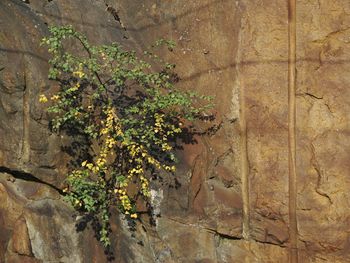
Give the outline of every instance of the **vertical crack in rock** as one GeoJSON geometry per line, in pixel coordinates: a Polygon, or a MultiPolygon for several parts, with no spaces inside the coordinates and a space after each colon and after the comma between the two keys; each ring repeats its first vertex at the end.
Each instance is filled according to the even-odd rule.
{"type": "Polygon", "coordinates": [[[290,257],[289,261],[292,263],[298,263],[297,231],[297,224],[296,205],[297,207],[296,181],[297,177],[296,172],[296,132],[295,128],[296,124],[296,0],[289,0],[288,5],[288,39],[289,43],[288,50],[288,117],[288,147],[289,155],[288,153],[289,165],[289,226],[290,248],[290,257]]]}
{"type": "Polygon", "coordinates": [[[321,189],[322,179],[323,178],[320,166],[317,160],[315,148],[312,142],[311,144],[311,153],[312,155],[311,160],[311,164],[317,174],[317,182],[315,188],[315,192],[320,195],[328,199],[329,203],[332,204],[333,204],[333,202],[331,198],[326,192],[321,189]]]}
{"type": "MultiPolygon", "coordinates": [[[[110,6],[105,0],[104,3],[106,7],[106,11],[113,16],[113,19],[120,25],[121,29],[122,29],[126,32],[127,32],[127,28],[126,27],[123,23],[120,17],[118,10],[112,6],[110,6]]],[[[124,35],[122,36],[126,39],[130,38],[128,36],[124,35]]]]}
{"type": "MultiPolygon", "coordinates": [[[[238,35],[238,45],[236,59],[236,64],[235,68],[236,72],[236,81],[235,85],[238,86],[239,91],[240,95],[239,97],[240,111],[239,121],[240,127],[240,135],[241,169],[241,185],[243,208],[243,214],[242,235],[244,239],[248,240],[250,236],[250,216],[249,193],[249,171],[248,162],[247,139],[247,132],[246,117],[245,93],[244,88],[243,81],[240,77],[240,68],[239,66],[241,62],[241,39],[242,29],[240,29],[238,35]]],[[[242,17],[239,24],[242,24],[242,17]]]]}
{"type": "Polygon", "coordinates": [[[22,146],[21,151],[22,149],[21,155],[22,159],[22,163],[28,163],[30,158],[29,132],[30,112],[29,97],[30,99],[30,90],[31,89],[27,88],[27,82],[26,71],[25,69],[24,75],[24,79],[23,100],[23,117],[22,115],[23,121],[23,131],[22,146]]]}

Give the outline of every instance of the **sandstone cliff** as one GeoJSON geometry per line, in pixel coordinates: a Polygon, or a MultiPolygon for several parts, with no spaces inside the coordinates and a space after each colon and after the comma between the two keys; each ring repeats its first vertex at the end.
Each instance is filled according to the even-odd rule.
{"type": "Polygon", "coordinates": [[[95,43],[120,42],[127,47],[141,51],[159,38],[171,38],[178,42],[176,50],[163,56],[177,65],[176,70],[181,78],[179,85],[184,89],[194,89],[205,95],[215,95],[215,128],[210,135],[197,138],[197,143],[185,145],[184,150],[178,153],[181,159],[177,175],[178,188],[166,185],[154,191],[154,204],[160,213],[155,226],[150,225],[146,216],[142,217],[134,234],[115,216],[113,220],[113,251],[116,262],[289,262],[291,253],[291,236],[297,235],[298,262],[350,262],[350,114],[350,77],[349,70],[350,48],[350,2],[346,0],[297,0],[296,33],[297,45],[295,109],[291,109],[288,94],[288,8],[287,1],[261,0],[207,0],[185,1],[75,0],[70,1],[48,0],[1,0],[0,5],[0,114],[0,262],[108,262],[91,229],[79,231],[77,214],[61,200],[60,190],[66,169],[66,157],[61,149],[66,140],[48,131],[48,119],[37,99],[39,94],[54,88],[55,84],[47,80],[48,54],[39,44],[41,39],[48,34],[47,25],[70,24],[87,35],[95,43]],[[296,191],[289,193],[289,181],[290,175],[288,133],[290,110],[296,110],[296,191]],[[296,215],[297,231],[290,227],[290,214],[296,215]],[[296,209],[290,206],[291,198],[297,200],[296,209]]]}

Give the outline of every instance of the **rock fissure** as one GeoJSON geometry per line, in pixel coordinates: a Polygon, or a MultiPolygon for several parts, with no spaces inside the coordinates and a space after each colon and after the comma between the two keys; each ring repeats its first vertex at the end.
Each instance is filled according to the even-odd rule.
{"type": "Polygon", "coordinates": [[[334,113],[329,104],[329,103],[326,102],[323,96],[318,96],[314,94],[307,92],[303,93],[299,93],[295,95],[303,98],[307,97],[312,99],[313,100],[318,100],[323,102],[323,103],[326,107],[330,114],[333,115],[334,113]]]}
{"type": "Polygon", "coordinates": [[[312,43],[321,44],[323,45],[333,37],[346,32],[349,30],[350,30],[350,27],[346,27],[344,28],[343,28],[333,31],[329,33],[325,36],[323,38],[312,41],[312,43]]]}
{"type": "Polygon", "coordinates": [[[296,23],[296,0],[289,0],[288,5],[288,171],[288,189],[289,195],[288,199],[289,203],[289,215],[290,257],[290,263],[298,263],[298,237],[297,214],[297,183],[296,160],[296,23]]]}
{"type": "Polygon", "coordinates": [[[23,121],[23,129],[21,150],[22,162],[26,163],[27,162],[29,161],[30,157],[30,137],[29,133],[30,117],[30,105],[29,101],[30,97],[30,89],[27,88],[27,73],[25,69],[24,74],[24,78],[23,97],[22,101],[23,105],[23,111],[22,115],[23,121]]]}
{"type": "MultiPolygon", "coordinates": [[[[242,237],[241,237],[230,235],[226,233],[223,233],[215,229],[201,226],[197,224],[189,224],[180,220],[168,217],[167,218],[167,219],[182,225],[190,227],[194,227],[197,228],[202,229],[219,237],[223,239],[230,240],[242,240],[240,241],[246,240],[242,237]]],[[[255,239],[250,239],[253,241],[258,243],[271,245],[276,246],[283,248],[287,247],[286,246],[285,242],[282,242],[278,241],[278,243],[270,242],[271,241],[266,241],[255,239]]]]}
{"type": "Polygon", "coordinates": [[[231,147],[228,149],[223,153],[216,158],[215,162],[214,167],[218,166],[221,162],[225,160],[225,158],[229,156],[231,154],[233,154],[233,150],[231,147]]]}
{"type": "Polygon", "coordinates": [[[142,220],[143,219],[139,219],[140,222],[142,226],[145,237],[149,242],[151,251],[153,255],[155,255],[156,258],[159,259],[161,253],[165,250],[170,254],[170,258],[172,258],[174,257],[172,249],[169,246],[169,245],[161,236],[156,230],[151,232],[154,235],[151,235],[153,239],[154,238],[157,239],[162,245],[162,250],[161,248],[160,252],[158,248],[151,244],[153,243],[149,241],[151,240],[150,235],[147,235],[147,231],[148,227],[146,225],[142,220]]]}
{"type": "Polygon", "coordinates": [[[317,181],[315,187],[315,192],[320,195],[324,197],[328,200],[330,204],[333,204],[333,202],[330,196],[325,192],[321,189],[323,175],[322,174],[321,169],[316,157],[316,154],[314,145],[311,143],[310,147],[311,149],[311,162],[310,160],[312,167],[313,167],[317,174],[317,181]]]}
{"type": "Polygon", "coordinates": [[[168,217],[165,218],[174,222],[188,227],[192,227],[196,228],[201,229],[214,234],[222,238],[233,240],[243,240],[243,238],[241,237],[239,237],[220,232],[217,230],[216,229],[203,226],[202,226],[198,224],[193,224],[185,222],[182,221],[174,218],[168,217]]]}
{"type": "Polygon", "coordinates": [[[324,98],[322,97],[324,96],[320,97],[308,92],[307,92],[302,95],[306,95],[310,97],[316,99],[321,100],[324,98]]]}
{"type": "MultiPolygon", "coordinates": [[[[250,179],[248,151],[248,141],[247,118],[246,113],[247,109],[246,100],[246,94],[243,77],[241,79],[241,68],[240,68],[243,63],[242,58],[242,35],[245,29],[242,16],[239,22],[241,28],[243,24],[243,28],[239,30],[238,35],[238,42],[237,51],[235,59],[236,60],[235,71],[236,76],[235,85],[238,90],[239,94],[239,103],[240,107],[239,114],[240,140],[240,154],[241,162],[240,160],[241,183],[242,205],[242,235],[245,240],[249,240],[251,235],[250,230],[250,179]]],[[[241,4],[239,4],[239,11],[242,12],[241,4]]]]}
{"type": "Polygon", "coordinates": [[[30,173],[23,171],[10,168],[4,166],[0,166],[0,173],[5,173],[11,175],[13,178],[36,183],[42,184],[48,186],[56,191],[61,195],[65,195],[66,194],[62,190],[50,183],[44,181],[36,177],[30,173]]]}
{"type": "Polygon", "coordinates": [[[200,183],[197,190],[196,191],[193,198],[192,202],[196,202],[195,201],[202,188],[202,183],[200,183]]]}
{"type": "MultiPolygon", "coordinates": [[[[61,188],[56,173],[65,173],[66,156],[60,149],[62,141],[47,130],[48,115],[42,113],[43,107],[36,97],[42,93],[49,95],[57,90],[47,79],[47,54],[37,44],[48,33],[46,25],[69,24],[82,31],[96,44],[119,42],[140,52],[159,38],[171,38],[178,42],[179,48],[172,53],[161,52],[160,57],[177,65],[176,72],[183,77],[179,82],[181,89],[203,91],[207,95],[215,94],[215,120],[197,128],[198,142],[184,147],[176,176],[178,182],[168,187],[168,178],[162,182],[164,192],[152,199],[157,208],[154,218],[158,223],[154,226],[143,210],[138,218],[144,221],[147,232],[143,232],[138,220],[134,238],[119,219],[112,222],[113,251],[118,262],[288,262],[294,254],[299,262],[344,262],[348,261],[349,217],[348,205],[349,171],[348,94],[349,79],[346,74],[350,59],[350,25],[348,0],[320,1],[298,0],[296,34],[288,35],[288,20],[287,1],[224,1],[142,1],[80,0],[72,1],[30,0],[30,6],[21,0],[9,0],[0,2],[1,31],[0,36],[0,165],[7,169],[25,171],[44,181],[61,188]],[[288,156],[293,150],[287,144],[287,123],[295,126],[296,151],[297,199],[293,199],[293,191],[288,192],[289,181],[288,156]],[[297,87],[297,94],[290,93],[292,100],[288,102],[287,85],[288,43],[296,38],[298,58],[297,66],[298,74],[288,81],[297,87]],[[296,215],[297,230],[289,219],[296,215]],[[231,148],[234,152],[226,157],[220,156],[231,148]],[[296,202],[297,212],[290,206],[288,201],[296,202]],[[296,247],[290,244],[295,241],[291,233],[297,238],[296,247]],[[178,223],[166,218],[173,217],[178,223]],[[287,122],[288,112],[292,118],[287,122]],[[125,34],[130,40],[122,39],[125,34]],[[140,239],[144,245],[137,244],[140,239]]],[[[45,184],[22,177],[14,177],[11,173],[0,173],[0,262],[67,262],[106,262],[103,251],[94,240],[90,225],[82,232],[75,232],[76,222],[71,209],[63,205],[61,195],[45,184]],[[35,258],[29,258],[20,250],[12,251],[13,229],[19,229],[17,218],[24,213],[30,230],[35,258]]],[[[294,61],[289,61],[289,66],[296,74],[294,61]]]]}
{"type": "MultiPolygon", "coordinates": [[[[113,7],[108,4],[109,3],[104,2],[104,3],[106,7],[106,11],[113,16],[114,20],[118,23],[119,23],[119,24],[124,31],[128,31],[127,30],[120,17],[118,10],[115,10],[117,9],[113,7]]],[[[126,36],[124,36],[124,38],[129,38],[126,36]]]]}
{"type": "Polygon", "coordinates": [[[278,247],[284,248],[288,247],[283,243],[279,244],[268,241],[266,241],[258,240],[254,239],[255,242],[262,244],[270,245],[278,247]]]}
{"type": "Polygon", "coordinates": [[[209,232],[210,232],[217,236],[221,239],[232,240],[244,240],[242,239],[244,238],[240,237],[233,236],[219,232],[218,231],[214,229],[206,228],[208,231],[209,232]]]}

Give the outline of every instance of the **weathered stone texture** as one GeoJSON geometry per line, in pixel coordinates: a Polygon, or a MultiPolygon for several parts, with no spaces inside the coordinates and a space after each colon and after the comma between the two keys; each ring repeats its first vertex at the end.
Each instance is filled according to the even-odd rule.
{"type": "MultiPolygon", "coordinates": [[[[55,189],[37,182],[26,182],[8,175],[30,175],[57,187],[63,182],[68,157],[59,147],[68,141],[52,134],[47,130],[48,118],[38,102],[38,95],[57,88],[47,80],[48,56],[39,40],[48,33],[47,24],[72,24],[79,30],[85,32],[94,43],[109,43],[116,40],[140,52],[160,38],[172,38],[178,43],[174,52],[160,52],[161,56],[177,65],[176,69],[181,78],[180,87],[215,96],[215,120],[209,124],[194,124],[201,130],[214,125],[211,135],[196,138],[196,142],[187,144],[178,154],[181,160],[175,183],[171,177],[164,181],[161,191],[156,184],[152,192],[155,209],[161,215],[156,218],[156,226],[148,225],[149,217],[142,215],[133,239],[125,226],[116,216],[113,220],[113,248],[117,262],[288,262],[289,250],[289,220],[288,169],[288,18],[287,1],[268,0],[134,1],[95,0],[53,1],[31,0],[28,5],[19,0],[0,1],[0,68],[5,67],[0,72],[0,172],[0,187],[0,262],[106,262],[106,257],[90,231],[76,232],[73,211],[63,203],[55,189]],[[112,15],[106,7],[117,9],[121,25],[112,15]]],[[[297,206],[299,262],[349,262],[350,244],[349,230],[350,214],[349,178],[350,164],[350,78],[349,71],[350,49],[350,2],[346,0],[297,0],[297,92],[296,96],[297,174],[297,206]]]]}
{"type": "Polygon", "coordinates": [[[286,3],[282,1],[243,1],[245,15],[243,16],[239,44],[240,60],[238,69],[239,73],[239,82],[244,102],[246,123],[247,141],[248,174],[250,183],[250,229],[252,238],[262,242],[270,242],[276,244],[284,244],[288,239],[288,128],[287,124],[288,116],[288,92],[287,88],[288,48],[287,32],[288,32],[286,3]]]}
{"type": "Polygon", "coordinates": [[[299,209],[298,213],[300,244],[305,262],[311,262],[310,257],[314,253],[321,259],[331,262],[349,262],[350,255],[349,244],[349,217],[350,157],[350,103],[350,80],[349,69],[350,49],[348,44],[350,39],[350,1],[306,1],[299,6],[298,41],[298,84],[297,104],[298,120],[298,141],[299,209]]]}

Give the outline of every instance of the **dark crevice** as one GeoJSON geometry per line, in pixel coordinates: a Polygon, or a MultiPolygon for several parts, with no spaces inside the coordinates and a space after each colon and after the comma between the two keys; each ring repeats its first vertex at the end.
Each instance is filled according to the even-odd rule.
{"type": "Polygon", "coordinates": [[[323,99],[323,97],[319,97],[315,95],[308,92],[306,92],[305,95],[309,96],[315,99],[323,99]]]}
{"type": "MultiPolygon", "coordinates": [[[[119,15],[118,10],[117,10],[113,7],[109,5],[105,2],[106,10],[106,11],[112,15],[114,19],[126,33],[127,31],[127,30],[125,26],[121,20],[120,16],[119,15]]],[[[122,36],[126,39],[128,39],[128,36],[124,35],[122,36]]]]}
{"type": "MultiPolygon", "coordinates": [[[[197,227],[200,229],[207,231],[222,239],[237,241],[244,241],[247,239],[245,239],[241,236],[235,236],[219,232],[215,229],[206,227],[202,227],[198,225],[197,227]]],[[[256,242],[262,244],[275,246],[283,248],[285,248],[287,247],[285,242],[284,241],[280,243],[276,243],[269,241],[265,241],[254,239],[253,238],[249,240],[252,242],[256,242]]],[[[168,217],[165,218],[167,219],[186,226],[192,226],[187,223],[174,218],[168,217]]]]}
{"type": "Polygon", "coordinates": [[[0,166],[0,173],[4,173],[8,174],[12,176],[16,179],[20,179],[26,181],[33,182],[41,184],[48,186],[56,191],[61,195],[65,195],[65,193],[63,191],[52,184],[44,181],[27,172],[22,171],[14,169],[8,168],[9,167],[0,166]]]}
{"type": "Polygon", "coordinates": [[[200,192],[202,187],[202,183],[200,183],[198,188],[196,192],[195,193],[194,198],[193,196],[193,201],[194,203],[199,193],[200,192]]]}
{"type": "Polygon", "coordinates": [[[223,127],[223,121],[222,121],[218,124],[214,125],[211,127],[206,131],[207,135],[210,135],[208,136],[212,137],[217,134],[219,130],[223,127]]]}
{"type": "Polygon", "coordinates": [[[215,162],[214,167],[218,166],[219,164],[225,160],[225,158],[231,154],[233,154],[233,150],[230,146],[230,148],[216,158],[215,162]]]}
{"type": "Polygon", "coordinates": [[[286,248],[287,247],[286,244],[283,243],[279,244],[268,241],[254,240],[255,242],[267,245],[271,245],[276,246],[283,248],[286,248]]]}
{"type": "Polygon", "coordinates": [[[107,4],[105,4],[106,6],[106,11],[110,13],[113,16],[114,20],[118,22],[125,32],[126,30],[127,32],[126,28],[122,22],[119,15],[117,10],[116,9],[112,7],[107,4]]]}
{"type": "Polygon", "coordinates": [[[322,184],[323,175],[321,169],[321,168],[316,157],[316,152],[313,144],[312,142],[310,146],[311,152],[311,159],[310,161],[312,166],[316,172],[317,176],[317,179],[315,187],[315,192],[320,195],[328,199],[329,202],[332,206],[333,202],[330,196],[322,189],[321,190],[322,184]]]}
{"type": "Polygon", "coordinates": [[[234,240],[243,240],[243,237],[239,237],[233,236],[227,234],[221,233],[215,230],[211,229],[206,229],[209,231],[213,233],[221,239],[234,240]]]}
{"type": "Polygon", "coordinates": [[[310,97],[314,99],[321,100],[324,98],[322,97],[320,97],[308,92],[304,92],[306,93],[297,93],[296,96],[306,96],[310,97]]]}
{"type": "MultiPolygon", "coordinates": [[[[209,228],[204,228],[208,231],[212,233],[222,239],[231,240],[243,241],[244,239],[243,237],[239,237],[226,234],[217,231],[217,230],[209,228]]],[[[255,242],[267,245],[271,245],[276,246],[283,248],[284,248],[287,246],[283,243],[285,242],[280,243],[276,243],[267,241],[264,241],[253,239],[250,241],[255,241],[255,242]]]]}

